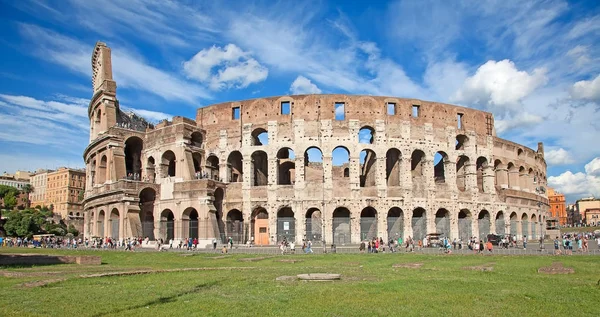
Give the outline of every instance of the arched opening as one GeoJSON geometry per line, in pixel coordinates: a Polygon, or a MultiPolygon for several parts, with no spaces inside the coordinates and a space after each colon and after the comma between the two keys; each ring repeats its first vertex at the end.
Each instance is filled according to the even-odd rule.
{"type": "Polygon", "coordinates": [[[377,239],[378,235],[377,230],[377,211],[372,207],[366,207],[361,211],[360,220],[360,237],[361,241],[375,239],[377,239]]]}
{"type": "Polygon", "coordinates": [[[518,148],[520,149],[517,150],[517,154],[520,159],[522,157],[524,153],[523,149],[518,148]]]}
{"type": "Polygon", "coordinates": [[[154,206],[156,197],[156,193],[154,189],[150,188],[145,188],[140,192],[139,196],[140,202],[139,201],[140,213],[139,211],[141,226],[142,226],[141,231],[142,236],[147,237],[152,240],[155,240],[154,233],[154,206]]]}
{"type": "Polygon", "coordinates": [[[95,120],[95,122],[99,124],[101,121],[101,109],[98,109],[96,113],[95,120]]]}
{"type": "Polygon", "coordinates": [[[535,180],[534,173],[534,172],[532,168],[530,168],[528,172],[527,187],[528,188],[530,192],[535,193],[535,185],[534,178],[535,180]]]}
{"type": "Polygon", "coordinates": [[[376,155],[374,151],[367,149],[361,151],[359,156],[360,166],[360,187],[369,187],[376,186],[376,177],[377,179],[376,170],[376,155]]]}
{"type": "Polygon", "coordinates": [[[174,215],[172,211],[168,209],[166,209],[161,212],[161,217],[160,236],[164,237],[165,238],[165,242],[174,239],[174,219],[175,221],[174,215]]]}
{"type": "Polygon", "coordinates": [[[120,220],[120,214],[118,210],[119,209],[114,208],[111,212],[109,222],[110,220],[110,226],[109,224],[110,232],[109,236],[115,240],[119,240],[120,220]]]}
{"type": "Polygon", "coordinates": [[[446,166],[448,165],[449,161],[448,155],[444,152],[443,151],[439,151],[435,153],[434,158],[434,179],[436,184],[442,184],[446,182],[446,166]]]}
{"type": "Polygon", "coordinates": [[[402,209],[397,207],[393,207],[388,211],[387,220],[387,227],[388,239],[392,239],[396,240],[401,237],[403,237],[404,229],[404,220],[403,213],[402,209]]]}
{"type": "Polygon", "coordinates": [[[139,180],[141,179],[142,166],[141,161],[141,155],[143,147],[143,140],[138,137],[134,136],[130,137],[126,140],[124,150],[125,154],[126,174],[128,179],[139,180]]]}
{"type": "Polygon", "coordinates": [[[520,165],[518,174],[519,176],[519,183],[520,191],[521,189],[523,191],[527,189],[527,176],[525,167],[521,166],[520,165]]]}
{"type": "Polygon", "coordinates": [[[412,215],[411,223],[413,232],[413,238],[415,241],[422,240],[426,236],[427,232],[426,217],[426,213],[425,209],[419,207],[414,209],[412,215]]]}
{"type": "Polygon", "coordinates": [[[516,213],[514,212],[513,211],[510,215],[510,235],[513,236],[517,236],[518,234],[518,217],[516,213]]]}
{"type": "Polygon", "coordinates": [[[340,180],[346,177],[349,177],[349,171],[347,176],[345,176],[345,169],[350,167],[349,166],[350,151],[347,148],[342,146],[337,146],[332,152],[332,178],[335,180],[340,180]]]}
{"type": "Polygon", "coordinates": [[[528,237],[530,236],[529,231],[529,219],[527,214],[523,214],[521,218],[522,224],[522,238],[527,236],[528,237]]]}
{"type": "Polygon", "coordinates": [[[258,128],[253,131],[251,135],[252,137],[252,145],[257,146],[268,145],[268,131],[262,128],[258,128]]]}
{"type": "Polygon", "coordinates": [[[490,234],[490,224],[491,218],[489,213],[487,210],[483,210],[479,213],[478,218],[479,239],[487,242],[487,235],[490,234]]]}
{"type": "Polygon", "coordinates": [[[259,245],[269,245],[269,229],[268,212],[263,207],[258,207],[253,211],[251,219],[252,219],[252,237],[254,244],[259,245]]]}
{"type": "Polygon", "coordinates": [[[227,238],[225,235],[225,224],[223,220],[223,206],[224,192],[223,188],[215,188],[214,197],[214,204],[216,211],[216,217],[218,230],[218,234],[222,242],[225,243],[227,242],[227,238]]]}
{"type": "Polygon", "coordinates": [[[254,173],[253,174],[253,183],[252,181],[253,186],[266,186],[268,183],[268,159],[267,154],[263,151],[256,151],[251,155],[254,173]]]}
{"type": "Polygon", "coordinates": [[[401,166],[400,162],[401,158],[401,151],[395,148],[391,148],[386,153],[386,181],[388,187],[393,186],[400,186],[400,176],[401,166]]]}
{"type": "Polygon", "coordinates": [[[342,245],[351,243],[351,233],[350,212],[347,208],[343,207],[339,207],[334,210],[333,215],[333,243],[337,245],[342,245]]]}
{"type": "Polygon", "coordinates": [[[199,236],[199,231],[198,220],[199,216],[197,210],[191,207],[187,207],[184,211],[182,215],[182,231],[185,236],[183,237],[186,238],[197,239],[199,236]]]}
{"type": "Polygon", "coordinates": [[[486,158],[484,157],[479,157],[476,162],[477,183],[478,190],[483,193],[484,191],[484,183],[483,179],[485,174],[485,171],[488,167],[488,162],[486,158]]]}
{"type": "Polygon", "coordinates": [[[423,164],[425,157],[425,155],[423,151],[419,150],[414,150],[411,156],[411,174],[414,182],[416,180],[415,179],[423,176],[423,164]]]}
{"type": "Polygon", "coordinates": [[[100,161],[98,168],[97,174],[96,174],[98,178],[97,182],[98,184],[102,184],[106,182],[107,178],[107,164],[108,166],[107,160],[107,156],[103,155],[100,161]]]}
{"type": "Polygon", "coordinates": [[[502,211],[499,211],[496,216],[495,224],[496,230],[496,234],[501,235],[505,235],[506,233],[506,226],[504,218],[504,215],[502,211]]]}
{"type": "Polygon", "coordinates": [[[466,135],[463,135],[461,134],[456,136],[455,149],[456,150],[465,150],[466,146],[468,145],[469,139],[466,135]]]}
{"type": "Polygon", "coordinates": [[[531,218],[531,239],[536,239],[538,235],[537,229],[538,225],[538,223],[536,215],[532,215],[531,218]]]}
{"type": "Polygon", "coordinates": [[[440,208],[436,213],[435,219],[436,233],[442,235],[439,237],[445,237],[450,238],[450,215],[449,211],[443,208],[440,208]]]}
{"type": "Polygon", "coordinates": [[[459,191],[464,191],[466,190],[467,178],[467,167],[469,164],[469,158],[466,156],[462,155],[458,157],[458,158],[456,166],[456,176],[457,186],[459,191]]]}
{"type": "Polygon", "coordinates": [[[202,177],[202,172],[201,168],[202,164],[202,157],[200,153],[198,152],[193,152],[192,155],[192,160],[193,164],[194,172],[195,179],[201,179],[202,177]]]}
{"type": "Polygon", "coordinates": [[[97,226],[96,230],[98,238],[99,237],[100,237],[104,238],[105,236],[104,229],[105,213],[102,209],[98,214],[97,226]]]}
{"type": "Polygon", "coordinates": [[[96,167],[97,161],[94,159],[91,164],[90,169],[90,173],[91,185],[94,186],[94,184],[98,183],[98,176],[96,172],[96,167]]]}
{"type": "Polygon", "coordinates": [[[227,236],[232,238],[233,241],[238,244],[242,244],[245,243],[243,233],[244,231],[243,216],[242,212],[236,209],[233,209],[228,212],[227,217],[227,226],[226,224],[227,232],[227,236]]]}
{"type": "Polygon", "coordinates": [[[295,155],[294,151],[289,148],[283,148],[278,151],[277,155],[278,169],[278,185],[291,185],[295,183],[295,155]]]}
{"type": "Polygon", "coordinates": [[[306,222],[306,230],[305,239],[315,241],[322,241],[323,224],[321,211],[317,208],[311,208],[307,211],[305,220],[306,222]]]}
{"type": "Polygon", "coordinates": [[[503,185],[507,185],[508,183],[508,177],[506,167],[500,160],[496,159],[494,162],[494,169],[495,175],[494,180],[494,184],[497,190],[503,187],[501,186],[503,185]]]}
{"type": "Polygon", "coordinates": [[[219,180],[219,159],[218,157],[214,155],[210,155],[207,159],[206,161],[206,165],[207,173],[208,178],[215,180],[219,180]]]}
{"type": "Polygon", "coordinates": [[[203,139],[201,132],[196,131],[191,134],[190,143],[192,146],[200,148],[202,147],[203,139]]]}
{"type": "Polygon", "coordinates": [[[359,143],[366,144],[373,144],[374,142],[375,131],[372,127],[368,126],[367,126],[360,128],[358,137],[359,139],[359,143]]]}
{"type": "Polygon", "coordinates": [[[155,165],[155,160],[153,157],[149,157],[147,160],[146,171],[146,177],[145,181],[148,181],[154,183],[156,178],[155,165]]]}
{"type": "Polygon", "coordinates": [[[323,155],[321,150],[317,147],[309,147],[304,153],[304,177],[306,182],[324,183],[323,160],[323,155]]]}
{"type": "Polygon", "coordinates": [[[508,185],[510,189],[517,187],[519,187],[519,177],[518,168],[511,162],[509,162],[507,167],[508,173],[508,185]]]}
{"type": "Polygon", "coordinates": [[[462,241],[466,243],[472,236],[472,217],[470,211],[466,209],[461,209],[458,215],[458,221],[459,237],[462,241]]]}
{"type": "Polygon", "coordinates": [[[168,151],[164,152],[162,156],[162,163],[163,175],[167,177],[172,177],[176,176],[176,159],[175,155],[172,151],[168,150],[168,151]]]}
{"type": "Polygon", "coordinates": [[[277,242],[285,241],[290,242],[295,242],[295,221],[294,214],[293,210],[289,207],[283,207],[278,211],[277,216],[277,242]]]}
{"type": "Polygon", "coordinates": [[[242,154],[238,151],[234,151],[229,154],[227,161],[229,172],[229,182],[243,182],[243,159],[242,154]]]}

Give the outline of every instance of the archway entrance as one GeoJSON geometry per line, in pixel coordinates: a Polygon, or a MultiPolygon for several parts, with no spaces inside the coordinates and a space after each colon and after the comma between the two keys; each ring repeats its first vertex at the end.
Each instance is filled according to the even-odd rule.
{"type": "Polygon", "coordinates": [[[478,218],[479,239],[487,242],[487,236],[490,232],[490,224],[491,220],[489,212],[487,210],[483,210],[479,213],[478,218]]]}
{"type": "Polygon", "coordinates": [[[403,211],[397,207],[393,207],[388,211],[387,220],[387,227],[388,239],[392,239],[396,240],[401,237],[403,237],[404,227],[403,211]]]}
{"type": "Polygon", "coordinates": [[[284,207],[279,210],[277,214],[277,242],[285,241],[290,242],[295,242],[295,221],[294,214],[293,210],[289,207],[284,207]]]}
{"type": "Polygon", "coordinates": [[[334,244],[339,245],[347,244],[351,243],[351,233],[350,212],[347,208],[343,207],[339,207],[334,210],[333,215],[333,239],[334,244]]]}
{"type": "Polygon", "coordinates": [[[516,236],[518,233],[518,227],[517,214],[514,212],[510,214],[510,232],[511,236],[516,236]]]}
{"type": "Polygon", "coordinates": [[[161,223],[160,232],[162,237],[165,237],[165,242],[170,241],[168,240],[174,239],[174,215],[172,211],[168,209],[166,209],[162,211],[161,216],[161,223]]]}
{"type": "Polygon", "coordinates": [[[528,236],[529,238],[529,223],[527,214],[523,214],[522,217],[521,222],[522,220],[522,234],[521,239],[523,239],[523,237],[528,236]]]}
{"type": "Polygon", "coordinates": [[[119,212],[116,208],[111,211],[110,218],[110,234],[109,236],[114,239],[118,239],[119,238],[120,220],[120,214],[119,212]]]}
{"type": "Polygon", "coordinates": [[[305,239],[316,241],[322,241],[322,237],[323,225],[321,211],[316,208],[312,208],[307,211],[306,216],[306,230],[305,239]]]}
{"type": "Polygon", "coordinates": [[[472,235],[472,217],[470,211],[466,209],[461,209],[458,215],[458,221],[459,237],[462,241],[466,243],[470,238],[472,235]]]}
{"type": "Polygon", "coordinates": [[[421,240],[425,237],[427,233],[426,222],[426,211],[420,207],[413,210],[412,220],[411,222],[413,233],[413,239],[416,241],[421,240]]]}
{"type": "Polygon", "coordinates": [[[146,188],[141,191],[139,196],[140,202],[139,204],[140,208],[140,214],[141,232],[142,236],[147,237],[151,240],[155,240],[154,233],[154,204],[156,196],[155,190],[151,188],[146,188]]]}
{"type": "Polygon", "coordinates": [[[227,236],[232,238],[233,241],[238,244],[243,244],[244,242],[243,232],[244,228],[243,223],[243,217],[242,212],[236,209],[228,211],[227,218],[226,228],[227,232],[227,236]]]}
{"type": "Polygon", "coordinates": [[[105,213],[102,209],[98,214],[97,228],[96,233],[97,231],[97,236],[100,237],[105,238],[104,229],[105,213]]]}
{"type": "Polygon", "coordinates": [[[125,150],[124,148],[125,155],[126,171],[126,175],[132,175],[134,180],[140,180],[142,169],[141,158],[141,154],[143,147],[143,141],[138,137],[133,136],[127,139],[125,143],[125,150]]]}
{"type": "Polygon", "coordinates": [[[183,213],[183,226],[182,231],[185,236],[182,238],[190,238],[194,239],[199,237],[198,232],[199,232],[198,223],[198,212],[194,208],[190,207],[185,209],[183,213]]]}
{"type": "Polygon", "coordinates": [[[377,233],[377,211],[372,207],[366,207],[361,211],[360,226],[360,237],[361,241],[374,239],[377,239],[378,234],[377,233]]]}
{"type": "Polygon", "coordinates": [[[450,238],[450,215],[449,211],[443,208],[440,208],[436,213],[435,223],[436,227],[436,233],[441,234],[441,237],[445,237],[450,238]]]}
{"type": "MultiPolygon", "coordinates": [[[[223,220],[223,212],[222,208],[224,195],[224,190],[221,188],[217,188],[214,193],[214,204],[216,211],[216,217],[218,230],[218,234],[222,242],[226,244],[228,237],[226,237],[225,228],[225,224],[223,220]]],[[[203,230],[207,230],[205,229],[203,228],[203,230]]]]}
{"type": "Polygon", "coordinates": [[[268,213],[263,207],[258,207],[253,211],[252,216],[252,236],[256,245],[269,245],[269,226],[268,213]]]}
{"type": "Polygon", "coordinates": [[[532,215],[531,218],[531,239],[536,239],[537,237],[537,229],[538,225],[537,218],[535,215],[532,215]]]}
{"type": "Polygon", "coordinates": [[[502,211],[499,211],[496,216],[495,224],[496,228],[496,233],[499,235],[505,235],[506,233],[506,228],[505,224],[504,215],[502,211]]]}

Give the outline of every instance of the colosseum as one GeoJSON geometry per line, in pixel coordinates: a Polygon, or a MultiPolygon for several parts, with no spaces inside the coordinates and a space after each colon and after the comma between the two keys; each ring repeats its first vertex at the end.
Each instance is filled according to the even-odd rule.
{"type": "Polygon", "coordinates": [[[195,120],[179,117],[153,125],[137,115],[120,110],[112,73],[110,48],[98,42],[92,55],[93,95],[89,104],[90,142],[83,154],[86,165],[87,186],[84,201],[84,233],[86,237],[148,237],[152,240],[176,241],[190,237],[208,245],[215,238],[222,242],[230,237],[238,244],[273,245],[284,239],[337,245],[352,244],[374,237],[386,239],[409,236],[420,239],[427,235],[466,239],[471,236],[484,237],[490,233],[537,237],[543,233],[548,207],[546,193],[546,165],[542,143],[536,150],[496,137],[492,113],[440,103],[406,98],[349,95],[302,95],[273,97],[222,103],[197,109],[195,120]]]}

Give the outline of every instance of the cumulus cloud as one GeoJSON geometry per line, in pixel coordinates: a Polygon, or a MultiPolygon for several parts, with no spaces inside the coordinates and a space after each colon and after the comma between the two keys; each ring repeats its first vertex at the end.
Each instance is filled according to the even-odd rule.
{"type": "Polygon", "coordinates": [[[501,133],[517,128],[521,128],[534,125],[543,122],[543,118],[539,116],[525,112],[509,119],[501,119],[495,120],[495,128],[497,133],[501,133]]]}
{"type": "Polygon", "coordinates": [[[581,172],[573,173],[571,171],[567,171],[557,176],[552,176],[548,178],[548,184],[555,189],[567,195],[577,196],[576,198],[588,196],[600,197],[600,157],[597,157],[585,165],[585,173],[581,172]]]}
{"type": "Polygon", "coordinates": [[[268,70],[252,57],[250,53],[244,51],[234,44],[229,44],[222,48],[215,46],[200,51],[191,59],[183,63],[183,68],[185,73],[189,77],[208,84],[211,89],[216,90],[233,87],[238,88],[244,88],[254,83],[258,83],[264,81],[268,75],[268,70]]]}
{"type": "Polygon", "coordinates": [[[513,62],[509,60],[496,61],[490,60],[478,68],[474,75],[466,79],[463,85],[453,97],[455,101],[469,104],[478,105],[488,109],[503,108],[515,110],[520,100],[547,82],[546,71],[544,68],[537,68],[532,71],[531,74],[525,71],[519,71],[513,62]]]}
{"type": "Polygon", "coordinates": [[[596,101],[600,101],[600,74],[595,79],[586,81],[586,80],[576,82],[573,86],[571,90],[571,95],[574,99],[578,99],[596,101]]]}
{"type": "Polygon", "coordinates": [[[290,87],[290,92],[293,94],[318,94],[322,92],[318,87],[307,78],[303,76],[298,76],[293,82],[290,87]]]}
{"type": "Polygon", "coordinates": [[[550,150],[545,153],[545,158],[547,162],[547,163],[555,165],[562,165],[574,163],[574,161],[569,152],[562,148],[560,148],[556,149],[550,150]]]}

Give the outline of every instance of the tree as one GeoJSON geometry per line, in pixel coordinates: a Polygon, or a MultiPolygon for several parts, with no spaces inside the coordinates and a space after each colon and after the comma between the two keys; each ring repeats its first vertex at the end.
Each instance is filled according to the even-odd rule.
{"type": "Polygon", "coordinates": [[[24,236],[31,237],[35,234],[43,233],[47,231],[48,219],[53,215],[51,213],[33,209],[26,209],[22,211],[17,211],[15,210],[8,213],[7,218],[8,218],[4,226],[7,236],[24,236]]]}
{"type": "Polygon", "coordinates": [[[77,230],[73,224],[69,224],[68,229],[68,233],[69,233],[76,237],[79,235],[79,231],[77,230]]]}
{"type": "Polygon", "coordinates": [[[23,186],[22,191],[22,192],[26,193],[26,208],[30,208],[30,193],[33,192],[34,189],[32,185],[31,184],[27,184],[23,186]]]}
{"type": "Polygon", "coordinates": [[[17,199],[14,194],[13,192],[8,192],[4,197],[4,205],[6,209],[12,210],[17,204],[17,199]]]}

